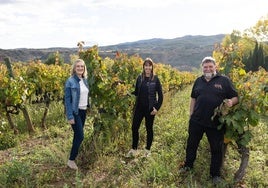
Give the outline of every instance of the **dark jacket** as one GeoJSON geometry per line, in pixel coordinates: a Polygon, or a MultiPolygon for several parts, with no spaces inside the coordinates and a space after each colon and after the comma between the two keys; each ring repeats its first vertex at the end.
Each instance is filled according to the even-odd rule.
{"type": "MultiPolygon", "coordinates": [[[[153,111],[152,110],[154,106],[157,110],[159,110],[162,104],[163,100],[162,86],[160,82],[160,81],[156,75],[154,75],[152,79],[150,79],[148,88],[149,106],[149,111],[153,111]],[[157,97],[156,95],[157,92],[157,97]]],[[[131,94],[134,94],[136,97],[136,105],[134,106],[137,106],[137,102],[139,97],[140,90],[142,83],[143,79],[142,75],[139,75],[136,81],[135,91],[131,94]]]]}
{"type": "Polygon", "coordinates": [[[194,108],[193,114],[191,115],[191,119],[200,124],[207,127],[212,127],[216,128],[220,123],[218,120],[218,116],[215,117],[213,121],[212,121],[211,117],[212,117],[214,113],[214,109],[220,105],[223,101],[225,99],[230,99],[234,97],[238,97],[238,94],[232,83],[228,77],[218,74],[214,77],[208,82],[205,80],[204,76],[197,78],[193,86],[191,94],[191,97],[196,99],[196,102],[194,108]]]}

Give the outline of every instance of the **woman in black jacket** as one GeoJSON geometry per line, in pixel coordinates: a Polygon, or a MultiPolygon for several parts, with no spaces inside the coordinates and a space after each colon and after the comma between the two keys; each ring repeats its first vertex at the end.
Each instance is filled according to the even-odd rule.
{"type": "Polygon", "coordinates": [[[133,93],[136,97],[136,102],[134,110],[134,115],[132,125],[132,149],[128,152],[127,157],[135,156],[137,153],[138,144],[139,140],[139,128],[144,117],[145,119],[145,123],[147,135],[147,140],[145,150],[145,156],[149,156],[152,143],[153,139],[153,128],[154,118],[156,114],[162,105],[163,99],[162,87],[160,82],[158,78],[153,72],[153,62],[151,58],[146,58],[143,64],[143,70],[142,74],[137,77],[135,90],[133,93]]]}

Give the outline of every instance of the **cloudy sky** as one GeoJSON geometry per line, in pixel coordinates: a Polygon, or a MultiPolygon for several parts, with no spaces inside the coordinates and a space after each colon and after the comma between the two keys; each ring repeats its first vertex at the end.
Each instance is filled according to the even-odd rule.
{"type": "Polygon", "coordinates": [[[78,41],[84,40],[87,47],[96,44],[101,46],[154,38],[164,38],[168,39],[190,35],[205,35],[226,34],[230,33],[234,30],[242,31],[253,26],[262,17],[268,15],[268,0],[80,0],[0,0],[0,48],[4,49],[23,48],[75,47],[78,41]]]}

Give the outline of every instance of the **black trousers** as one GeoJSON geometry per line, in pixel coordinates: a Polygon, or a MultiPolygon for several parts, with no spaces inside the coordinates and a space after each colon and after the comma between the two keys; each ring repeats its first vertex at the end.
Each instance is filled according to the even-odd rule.
{"type": "Polygon", "coordinates": [[[145,119],[145,124],[147,135],[146,149],[150,150],[152,143],[154,134],[153,133],[153,129],[154,117],[156,116],[150,114],[149,110],[146,108],[137,107],[134,112],[134,115],[132,125],[132,149],[136,149],[138,148],[139,136],[139,128],[144,117],[145,119]]]}
{"type": "Polygon", "coordinates": [[[210,170],[210,174],[212,177],[216,176],[220,176],[220,171],[222,163],[223,157],[223,151],[224,133],[224,129],[219,130],[216,128],[205,127],[190,119],[189,123],[189,127],[188,132],[189,134],[187,142],[185,167],[186,166],[192,168],[195,160],[197,151],[200,141],[202,138],[204,133],[205,133],[208,139],[208,141],[210,145],[211,155],[210,170]]]}

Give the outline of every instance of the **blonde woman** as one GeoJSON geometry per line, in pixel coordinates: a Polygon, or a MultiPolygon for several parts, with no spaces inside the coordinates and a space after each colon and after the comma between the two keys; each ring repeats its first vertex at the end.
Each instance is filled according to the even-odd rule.
{"type": "Polygon", "coordinates": [[[68,122],[71,126],[74,132],[73,137],[72,146],[68,162],[67,161],[67,166],[72,169],[77,170],[78,168],[75,162],[76,156],[77,158],[79,148],[84,138],[84,133],[83,128],[85,123],[86,117],[86,111],[89,104],[89,99],[88,101],[89,93],[89,87],[87,81],[87,71],[85,63],[82,59],[77,59],[72,66],[71,71],[71,76],[67,80],[65,84],[64,97],[65,109],[68,122]]]}

